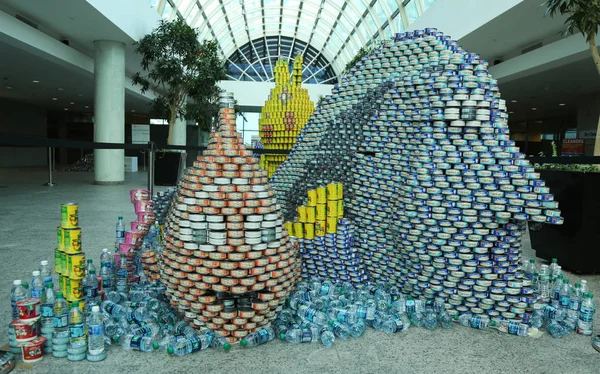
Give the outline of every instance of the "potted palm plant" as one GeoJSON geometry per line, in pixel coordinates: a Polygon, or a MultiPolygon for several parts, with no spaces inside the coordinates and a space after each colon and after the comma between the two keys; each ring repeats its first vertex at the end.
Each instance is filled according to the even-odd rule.
{"type": "MultiPolygon", "coordinates": [[[[141,66],[142,71],[135,74],[132,79],[133,83],[140,86],[143,93],[153,87],[156,96],[151,105],[151,112],[160,118],[166,118],[168,122],[168,133],[166,145],[186,146],[186,120],[196,120],[199,108],[208,105],[218,90],[217,82],[225,78],[226,74],[225,64],[218,54],[218,45],[216,41],[200,41],[198,30],[191,27],[182,19],[170,21],[162,20],[157,28],[136,43],[136,52],[142,56],[141,66]]],[[[185,157],[182,152],[163,149],[155,163],[155,184],[172,185],[176,184],[178,172],[185,163],[185,157]]],[[[157,138],[159,148],[165,145],[164,140],[157,138]]]]}

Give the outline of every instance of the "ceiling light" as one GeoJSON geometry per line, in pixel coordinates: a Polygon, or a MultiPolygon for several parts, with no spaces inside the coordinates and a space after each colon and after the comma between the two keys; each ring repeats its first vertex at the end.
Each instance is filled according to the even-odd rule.
{"type": "Polygon", "coordinates": [[[68,108],[64,108],[65,111],[68,111],[68,108]]]}
{"type": "Polygon", "coordinates": [[[74,105],[75,103],[74,102],[70,102],[70,105],[74,105]]]}
{"type": "Polygon", "coordinates": [[[82,94],[78,94],[79,98],[80,97],[84,96],[82,94]]]}
{"type": "Polygon", "coordinates": [[[55,97],[51,99],[54,101],[57,101],[59,99],[55,97]]]}
{"type": "Polygon", "coordinates": [[[560,103],[559,106],[564,106],[567,104],[563,103],[560,103]]]}
{"type": "Polygon", "coordinates": [[[6,90],[7,89],[9,90],[13,88],[10,86],[6,86],[6,90]]]}
{"type": "Polygon", "coordinates": [[[34,80],[31,82],[35,83],[39,83],[39,81],[38,80],[34,80]]]}
{"type": "Polygon", "coordinates": [[[531,108],[531,110],[535,111],[538,109],[534,107],[535,108],[531,108]]]}
{"type": "Polygon", "coordinates": [[[131,111],[131,112],[135,113],[136,112],[133,108],[131,111]]]}
{"type": "Polygon", "coordinates": [[[58,88],[58,91],[63,91],[63,88],[58,88]]]}
{"type": "Polygon", "coordinates": [[[87,109],[90,107],[87,105],[84,107],[87,109]]]}
{"type": "Polygon", "coordinates": [[[517,100],[511,100],[512,103],[517,103],[517,100]]]}
{"type": "Polygon", "coordinates": [[[514,112],[512,111],[510,112],[508,113],[510,114],[514,114],[514,112]]]}

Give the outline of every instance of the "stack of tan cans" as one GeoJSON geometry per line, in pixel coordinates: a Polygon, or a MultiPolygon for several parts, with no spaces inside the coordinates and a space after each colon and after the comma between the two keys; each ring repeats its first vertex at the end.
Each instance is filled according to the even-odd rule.
{"type": "Polygon", "coordinates": [[[297,251],[290,243],[274,193],[267,181],[267,172],[260,169],[257,161],[243,145],[241,135],[236,131],[233,95],[225,94],[221,96],[220,123],[219,130],[211,135],[207,151],[188,169],[180,182],[165,225],[165,246],[160,263],[161,277],[172,305],[184,314],[186,321],[196,328],[209,327],[234,342],[274,320],[298,277],[300,264],[297,251]]]}

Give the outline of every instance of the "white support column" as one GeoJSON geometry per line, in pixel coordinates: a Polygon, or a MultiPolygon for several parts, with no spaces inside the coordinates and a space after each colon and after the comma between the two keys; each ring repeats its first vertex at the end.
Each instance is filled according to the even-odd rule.
{"type": "MultiPolygon", "coordinates": [[[[95,76],[94,127],[94,142],[118,143],[123,144],[125,139],[125,129],[124,124],[125,112],[125,44],[120,42],[104,40],[94,41],[95,51],[94,72],[95,76]]],[[[95,184],[120,184],[124,182],[124,149],[97,149],[94,153],[95,184]]]]}

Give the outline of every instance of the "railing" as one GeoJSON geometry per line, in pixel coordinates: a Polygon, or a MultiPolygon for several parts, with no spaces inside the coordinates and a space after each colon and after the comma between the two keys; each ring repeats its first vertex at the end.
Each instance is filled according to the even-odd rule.
{"type": "MultiPolygon", "coordinates": [[[[163,144],[158,144],[152,141],[145,144],[132,144],[91,142],[48,138],[28,135],[21,135],[0,133],[0,147],[18,147],[33,148],[44,147],[48,149],[48,182],[43,185],[51,187],[57,184],[54,182],[53,173],[55,166],[54,148],[89,149],[122,149],[147,151],[149,155],[147,190],[148,189],[152,195],[154,192],[155,158],[157,150],[205,151],[208,147],[196,146],[179,146],[163,144]]],[[[269,150],[261,148],[246,148],[254,154],[289,154],[289,150],[269,150]]]]}

